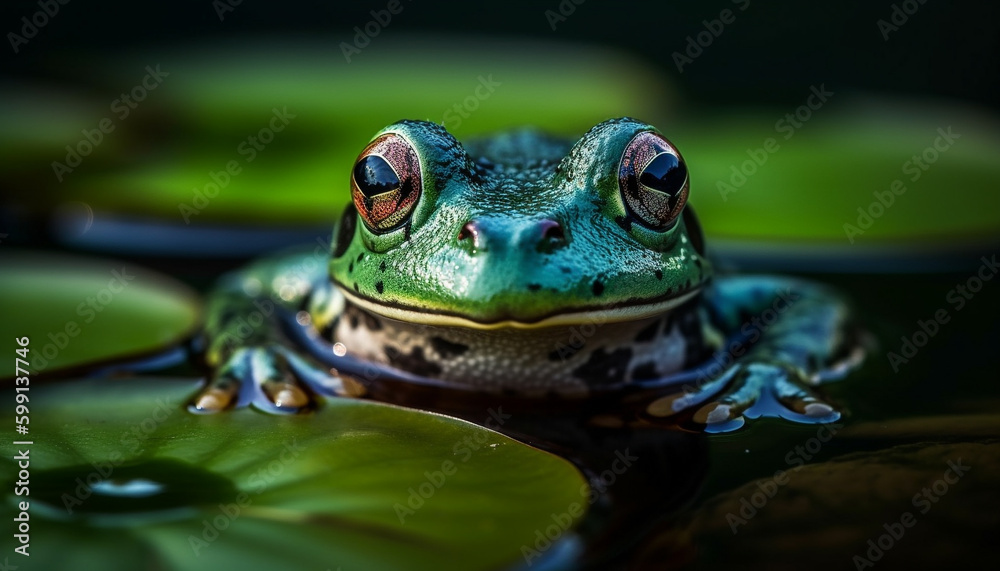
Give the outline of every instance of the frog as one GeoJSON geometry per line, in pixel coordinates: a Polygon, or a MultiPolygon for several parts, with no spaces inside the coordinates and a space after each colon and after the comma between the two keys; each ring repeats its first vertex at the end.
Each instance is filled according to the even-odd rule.
{"type": "Polygon", "coordinates": [[[194,413],[213,413],[246,406],[281,414],[305,414],[326,396],[355,396],[373,377],[386,376],[441,391],[455,390],[532,400],[588,402],[622,390],[655,389],[644,402],[642,414],[660,419],[684,415],[704,427],[740,426],[748,419],[771,416],[807,423],[836,421],[842,411],[820,393],[819,384],[843,377],[863,356],[850,303],[829,286],[795,277],[760,275],[715,275],[698,218],[688,201],[692,182],[680,150],[653,126],[628,116],[600,122],[576,141],[529,127],[458,141],[442,124],[404,119],[382,129],[362,148],[349,175],[351,196],[327,244],[313,252],[266,258],[222,278],[210,297],[204,333],[207,382],[189,404],[194,413]]]}

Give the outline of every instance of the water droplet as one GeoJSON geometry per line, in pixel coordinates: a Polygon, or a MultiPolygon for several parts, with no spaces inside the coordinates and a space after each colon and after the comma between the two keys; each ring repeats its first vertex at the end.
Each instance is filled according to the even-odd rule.
{"type": "Polygon", "coordinates": [[[303,310],[296,313],[296,322],[300,325],[304,327],[310,325],[311,321],[311,317],[309,313],[303,310]]]}
{"type": "Polygon", "coordinates": [[[91,487],[94,492],[109,496],[124,497],[148,497],[162,492],[165,488],[163,484],[148,479],[140,478],[124,481],[116,480],[107,480],[96,483],[91,487]]]}

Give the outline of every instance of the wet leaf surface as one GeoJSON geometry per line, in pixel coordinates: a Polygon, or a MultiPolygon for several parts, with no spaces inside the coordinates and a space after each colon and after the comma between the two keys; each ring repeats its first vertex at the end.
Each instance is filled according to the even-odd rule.
{"type": "MultiPolygon", "coordinates": [[[[532,545],[536,531],[552,525],[551,514],[561,514],[581,498],[582,475],[568,462],[472,424],[442,416],[365,401],[337,399],[326,402],[315,415],[272,416],[245,409],[212,416],[191,415],[182,408],[198,384],[192,380],[144,379],[70,381],[32,389],[31,504],[31,564],[37,569],[280,569],[496,569],[521,560],[521,545],[532,545]]],[[[9,458],[1,464],[8,506],[15,507],[16,464],[9,458]]]]}

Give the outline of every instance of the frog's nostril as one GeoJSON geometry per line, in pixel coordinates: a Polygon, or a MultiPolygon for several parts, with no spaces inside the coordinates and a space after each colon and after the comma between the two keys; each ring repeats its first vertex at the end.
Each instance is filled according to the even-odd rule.
{"type": "Polygon", "coordinates": [[[474,221],[469,221],[462,226],[457,237],[458,241],[463,244],[469,249],[471,253],[475,253],[478,249],[482,247],[483,238],[480,226],[474,221]]]}
{"type": "Polygon", "coordinates": [[[549,219],[545,219],[538,224],[541,231],[541,238],[538,244],[539,251],[551,251],[565,245],[567,242],[566,236],[562,226],[556,221],[549,219]]]}
{"type": "Polygon", "coordinates": [[[472,238],[474,241],[478,235],[478,229],[477,225],[473,222],[468,222],[463,225],[459,232],[458,237],[459,242],[460,241],[472,238]]]}
{"type": "Polygon", "coordinates": [[[557,222],[552,220],[545,220],[541,222],[542,232],[542,236],[543,240],[552,241],[565,241],[565,235],[561,225],[557,222]]]}

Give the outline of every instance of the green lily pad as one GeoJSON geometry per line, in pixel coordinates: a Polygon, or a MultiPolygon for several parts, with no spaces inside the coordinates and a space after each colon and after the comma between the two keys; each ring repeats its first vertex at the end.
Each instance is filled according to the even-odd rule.
{"type": "Polygon", "coordinates": [[[754,239],[774,243],[796,244],[802,241],[848,247],[922,243],[928,244],[985,242],[1000,234],[1000,199],[993,182],[1000,177],[1000,120],[994,116],[958,107],[917,105],[901,101],[874,101],[855,98],[829,102],[786,139],[790,129],[788,122],[776,125],[790,109],[779,112],[714,117],[667,131],[685,155],[692,177],[692,202],[698,210],[707,234],[714,238],[735,240],[754,239]],[[908,162],[938,141],[943,151],[928,150],[927,157],[936,159],[924,170],[908,162]],[[906,188],[905,192],[893,194],[890,187],[898,179],[906,188]],[[775,151],[767,154],[763,146],[768,138],[774,139],[775,151]],[[949,129],[960,136],[949,143],[941,134],[949,129]],[[859,221],[859,207],[871,213],[872,219],[859,221]],[[849,233],[844,224],[853,225],[863,233],[849,233]],[[873,193],[881,193],[887,206],[882,206],[873,193]]]}
{"type": "MultiPolygon", "coordinates": [[[[60,190],[64,199],[85,202],[99,213],[138,214],[173,223],[252,223],[261,225],[330,224],[350,200],[348,180],[352,163],[366,142],[382,127],[404,118],[438,121],[459,137],[528,125],[577,136],[604,119],[630,114],[654,121],[664,116],[670,99],[666,83],[652,70],[620,53],[584,48],[519,43],[399,41],[381,38],[347,63],[338,42],[244,44],[157,55],[167,76],[138,116],[127,124],[137,138],[154,137],[148,154],[109,170],[83,170],[60,190]],[[273,126],[277,132],[260,134],[273,126]]],[[[146,64],[118,60],[107,66],[107,83],[118,84],[146,64]]]]}
{"type": "MultiPolygon", "coordinates": [[[[362,569],[461,570],[495,569],[521,561],[523,545],[533,545],[537,532],[553,525],[552,514],[565,514],[586,489],[582,475],[568,462],[481,427],[453,418],[366,401],[333,398],[312,415],[272,416],[246,409],[210,416],[191,415],[181,407],[198,385],[190,380],[138,379],[73,381],[31,390],[30,562],[38,569],[362,569]]],[[[15,506],[16,463],[9,456],[0,464],[8,506],[15,506]]]]}
{"type": "MultiPolygon", "coordinates": [[[[193,334],[200,322],[201,303],[197,294],[175,280],[127,262],[25,251],[6,251],[0,254],[0,311],[4,316],[3,328],[6,346],[11,354],[19,346],[14,339],[29,337],[28,370],[36,374],[138,354],[148,354],[178,343],[193,334]]],[[[3,363],[2,378],[14,377],[14,356],[3,363]]]]}

